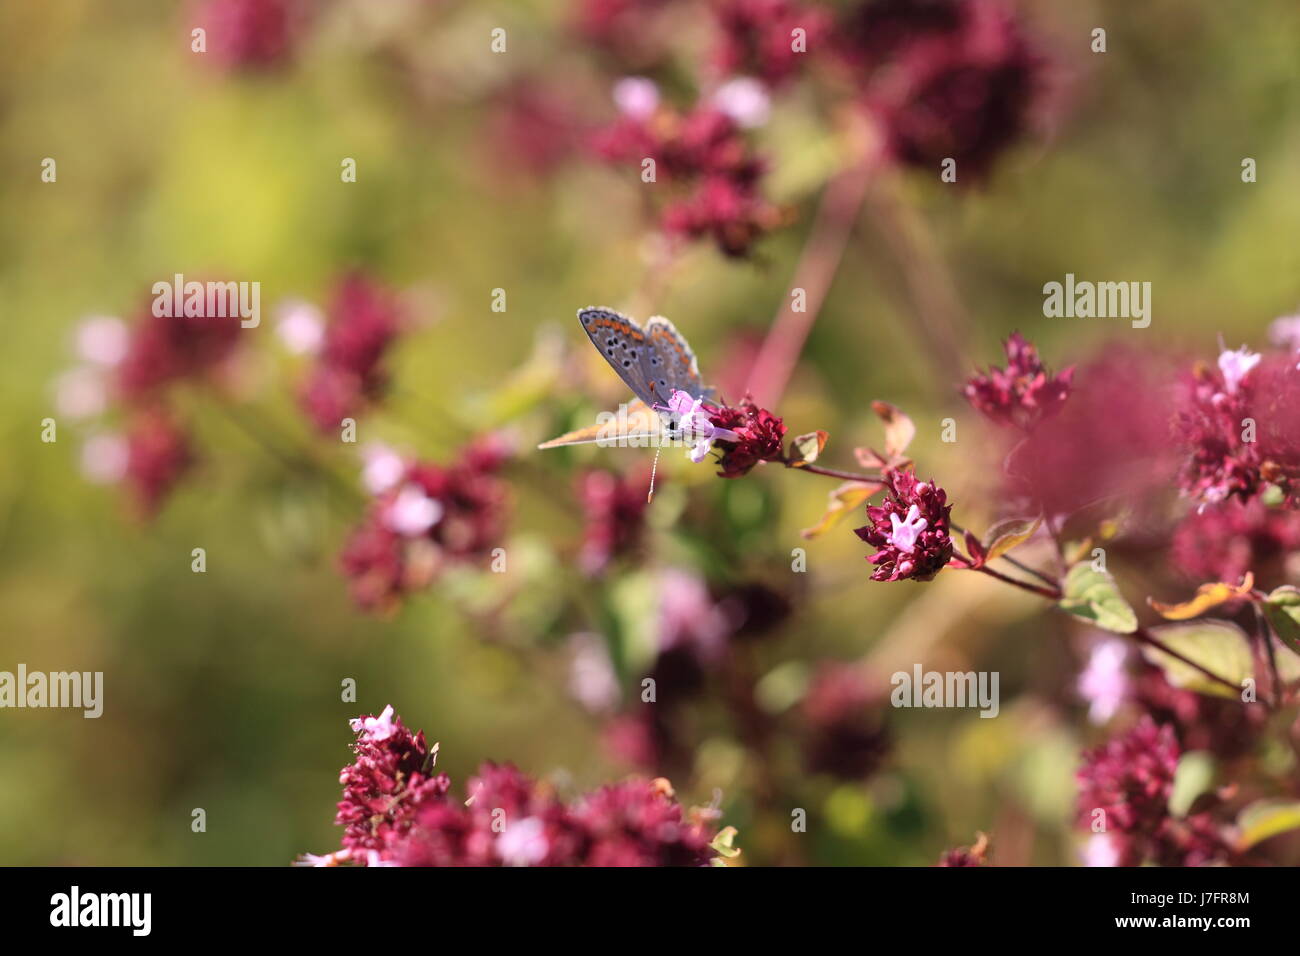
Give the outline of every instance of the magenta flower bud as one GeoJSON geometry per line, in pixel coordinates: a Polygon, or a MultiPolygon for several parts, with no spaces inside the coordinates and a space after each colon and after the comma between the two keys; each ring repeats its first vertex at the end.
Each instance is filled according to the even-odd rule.
{"type": "Polygon", "coordinates": [[[951,560],[954,551],[949,532],[949,507],[946,503],[946,493],[932,482],[918,482],[911,471],[893,471],[888,476],[889,494],[882,505],[867,507],[867,515],[872,523],[854,530],[860,538],[879,550],[869,559],[878,566],[871,579],[879,581],[894,581],[906,579],[929,580],[951,560]]]}

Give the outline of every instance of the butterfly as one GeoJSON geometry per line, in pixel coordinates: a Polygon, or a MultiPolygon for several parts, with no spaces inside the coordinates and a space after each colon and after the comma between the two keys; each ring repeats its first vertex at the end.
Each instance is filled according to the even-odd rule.
{"type": "Polygon", "coordinates": [[[589,307],[578,311],[577,317],[592,343],[634,394],[635,400],[627,404],[625,414],[613,430],[609,423],[593,425],[567,433],[537,446],[542,449],[597,442],[622,442],[629,439],[647,439],[647,445],[661,437],[665,428],[672,434],[676,424],[672,416],[664,414],[675,391],[686,393],[693,401],[712,397],[712,390],[702,385],[694,352],[672,322],[661,316],[651,317],[643,327],[633,319],[614,310],[601,307],[589,307]]]}

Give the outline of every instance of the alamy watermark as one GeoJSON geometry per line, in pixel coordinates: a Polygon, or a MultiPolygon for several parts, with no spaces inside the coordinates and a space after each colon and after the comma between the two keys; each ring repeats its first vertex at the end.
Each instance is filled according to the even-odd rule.
{"type": "Polygon", "coordinates": [[[1050,281],[1043,286],[1044,301],[1043,312],[1045,317],[1092,318],[1129,318],[1133,328],[1147,328],[1151,321],[1151,281],[1107,282],[1077,281],[1073,273],[1067,273],[1064,282],[1050,281]]]}
{"type": "Polygon", "coordinates": [[[51,898],[50,926],[65,928],[90,927],[125,927],[131,929],[133,935],[138,937],[150,935],[152,894],[147,892],[117,893],[83,893],[77,885],[72,885],[68,893],[56,893],[51,898]]]}
{"type": "Polygon", "coordinates": [[[83,716],[89,719],[100,718],[103,708],[103,672],[29,672],[25,664],[20,663],[16,673],[0,670],[0,708],[64,708],[83,709],[83,716]]]}
{"type": "Polygon", "coordinates": [[[177,273],[171,282],[161,281],[152,284],[153,297],[152,314],[156,317],[220,318],[239,317],[243,328],[256,328],[260,323],[260,282],[254,281],[202,282],[185,280],[184,275],[177,273]]]}
{"type": "Polygon", "coordinates": [[[890,698],[893,707],[956,708],[980,707],[980,718],[993,718],[999,714],[999,672],[922,672],[921,664],[915,664],[912,673],[901,671],[893,673],[890,681],[893,688],[890,698]]]}

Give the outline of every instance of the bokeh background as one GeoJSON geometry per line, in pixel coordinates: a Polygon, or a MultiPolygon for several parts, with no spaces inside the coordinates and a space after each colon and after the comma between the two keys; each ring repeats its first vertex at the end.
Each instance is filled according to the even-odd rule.
{"type": "MultiPolygon", "coordinates": [[[[540,169],[511,128],[511,91],[541,87],[596,124],[614,117],[609,85],[621,73],[574,34],[569,3],[321,2],[285,63],[258,71],[224,67],[189,50],[203,6],[7,0],[0,7],[0,432],[0,669],[104,671],[104,717],[57,710],[0,712],[0,861],[9,864],[284,864],[300,853],[337,847],[332,809],[351,737],[345,719],[389,705],[442,745],[439,765],[460,782],[488,757],[581,790],[630,771],[604,743],[603,722],[572,699],[572,633],[614,628],[631,637],[655,612],[655,578],[633,567],[598,582],[574,583],[571,554],[583,518],[569,491],[579,466],[626,467],[636,450],[529,451],[621,396],[572,317],[589,303],[661,311],[689,336],[709,380],[745,356],[785,298],[819,193],[838,160],[830,106],[802,87],[781,96],[753,141],[771,159],[767,189],[793,216],[740,262],[695,242],[651,293],[642,292],[653,247],[639,182],[574,148],[540,169]],[[411,321],[391,353],[393,387],[381,407],[361,416],[361,434],[442,462],[475,433],[502,428],[517,441],[506,575],[460,570],[387,615],[355,608],[335,558],[360,509],[333,485],[357,482],[356,450],[315,436],[294,401],[302,364],[276,347],[273,307],[291,296],[324,303],[339,275],[354,268],[401,292],[411,321]],[[81,431],[55,413],[57,376],[73,364],[73,331],[87,315],[137,316],[153,282],[179,273],[260,281],[264,319],[247,337],[238,379],[218,398],[197,388],[179,397],[201,461],[152,520],[141,520],[116,490],[88,483],[78,469],[81,431]],[[289,471],[252,434],[288,449],[310,448],[333,479],[289,471]],[[508,53],[489,53],[488,34],[506,27],[508,53]],[[59,417],[58,442],[40,442],[45,417],[59,417]],[[339,182],[342,158],[357,159],[357,183],[339,182]],[[192,548],[207,549],[207,573],[190,572],[192,548]],[[340,701],[340,680],[356,679],[358,703],[340,701]],[[40,181],[43,158],[57,159],[57,183],[40,181]],[[194,807],[206,809],[207,832],[190,831],[194,807]],[[491,311],[495,288],[507,290],[507,311],[491,311]],[[497,604],[490,629],[474,609],[497,604]]],[[[1119,336],[1135,349],[1260,344],[1268,323],[1300,300],[1300,8],[1292,2],[1112,2],[1023,3],[1028,25],[1051,60],[1058,104],[1046,129],[1005,153],[981,187],[955,189],[924,170],[894,176],[890,194],[951,274],[960,323],[949,330],[965,374],[1000,359],[999,340],[1019,328],[1060,368],[1119,336]],[[1041,285],[1064,276],[1152,282],[1155,320],[1143,331],[1109,319],[1044,319],[1041,285]],[[1091,53],[1089,32],[1108,30],[1108,53],[1091,53]],[[1258,183],[1241,182],[1242,157],[1258,161],[1258,183]]],[[[769,761],[780,794],[766,805],[755,797],[756,760],[727,720],[703,706],[691,723],[690,772],[673,776],[684,802],[708,803],[716,787],[749,863],[926,864],[980,830],[1001,834],[1007,861],[1074,863],[1074,769],[1090,732],[1068,690],[1078,663],[1065,626],[1034,600],[975,575],[947,574],[931,585],[873,583],[850,524],[810,543],[798,535],[821,514],[831,482],[770,467],[728,482],[673,456],[650,516],[657,560],[719,578],[761,580],[796,600],[795,612],[746,654],[773,713],[788,707],[819,660],[871,660],[874,667],[1000,670],[1002,716],[982,721],[971,711],[892,711],[892,754],[867,781],[807,774],[796,737],[779,741],[769,761]],[[692,521],[701,514],[730,542],[711,555],[692,521]],[[808,573],[792,582],[790,548],[808,547],[808,573]],[[809,833],[789,833],[791,807],[807,809],[809,833]]],[[[880,440],[870,401],[887,398],[919,423],[913,455],[948,488],[962,522],[979,527],[994,516],[978,422],[959,397],[960,381],[918,340],[893,221],[867,206],[779,410],[792,431],[828,430],[826,462],[852,467],[851,448],[880,440]],[[940,443],[940,420],[955,417],[960,441],[940,443]]],[[[681,3],[669,35],[677,64],[664,88],[690,103],[690,64],[706,55],[712,23],[705,4],[681,3]]]]}

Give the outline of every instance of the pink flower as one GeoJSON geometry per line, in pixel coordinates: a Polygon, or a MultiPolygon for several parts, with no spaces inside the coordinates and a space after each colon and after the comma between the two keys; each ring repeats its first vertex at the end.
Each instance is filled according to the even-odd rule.
{"type": "Polygon", "coordinates": [[[1095,810],[1105,811],[1105,828],[1125,834],[1148,835],[1154,833],[1168,814],[1167,803],[1173,787],[1174,775],[1181,752],[1172,725],[1157,726],[1149,716],[1144,716],[1137,726],[1100,747],[1083,753],[1084,765],[1077,773],[1080,786],[1079,816],[1082,823],[1091,825],[1095,810]]]}
{"type": "Polygon", "coordinates": [[[963,391],[971,405],[995,423],[1009,425],[1027,431],[1058,411],[1069,395],[1074,369],[1070,366],[1057,375],[1051,375],[1039,357],[1036,347],[1027,341],[1018,331],[1006,340],[1004,347],[1007,358],[1006,370],[993,367],[986,373],[972,377],[963,391]]]}
{"type": "Polygon", "coordinates": [[[932,482],[918,482],[911,471],[895,471],[888,474],[889,495],[881,505],[866,508],[871,523],[854,531],[860,538],[879,550],[869,559],[879,567],[872,575],[872,580],[889,581],[912,579],[924,581],[933,578],[952,558],[953,548],[949,532],[950,506],[946,504],[946,493],[932,482]]]}
{"type": "Polygon", "coordinates": [[[1093,645],[1087,664],[1078,680],[1078,693],[1089,705],[1089,718],[1093,724],[1104,724],[1115,714],[1130,692],[1130,683],[1125,666],[1128,658],[1128,647],[1123,640],[1116,638],[1102,639],[1093,645]]]}
{"type": "Polygon", "coordinates": [[[1276,346],[1293,350],[1300,350],[1300,314],[1279,317],[1271,323],[1269,329],[1269,339],[1276,346]]]}
{"type": "Polygon", "coordinates": [[[1300,513],[1290,510],[1268,507],[1257,497],[1247,502],[1232,500],[1194,510],[1181,521],[1175,530],[1169,548],[1169,562],[1195,583],[1218,581],[1237,583],[1248,570],[1254,573],[1258,586],[1270,590],[1288,579],[1287,563],[1289,556],[1300,550],[1300,513]]]}
{"type": "Polygon", "coordinates": [[[408,484],[400,489],[386,507],[384,519],[388,527],[404,537],[418,537],[429,531],[442,517],[444,510],[440,503],[426,494],[423,489],[415,485],[408,484]]]}
{"type": "Polygon", "coordinates": [[[412,734],[388,706],[380,717],[362,716],[350,722],[357,738],[353,746],[355,761],[340,772],[339,782],[344,788],[334,823],[345,828],[342,844],[354,860],[363,855],[367,862],[382,862],[392,845],[410,829],[420,809],[425,803],[441,799],[451,787],[446,775],[432,775],[437,749],[428,747],[423,733],[412,734]],[[369,857],[369,851],[377,852],[379,857],[369,857]]]}
{"type": "Polygon", "coordinates": [[[735,439],[716,434],[717,447],[722,451],[719,476],[726,478],[737,478],[746,474],[762,461],[782,461],[784,453],[783,442],[787,429],[781,418],[755,404],[746,397],[738,407],[707,407],[710,419],[716,427],[735,434],[735,439]]]}
{"type": "Polygon", "coordinates": [[[407,468],[406,462],[398,453],[388,446],[378,443],[373,443],[364,447],[361,452],[363,460],[362,484],[371,495],[379,495],[396,486],[401,480],[407,468]]]}
{"type": "Polygon", "coordinates": [[[1260,354],[1250,351],[1243,345],[1238,351],[1223,350],[1218,359],[1218,366],[1223,377],[1226,390],[1229,394],[1236,394],[1241,383],[1262,358],[1260,354]]]}
{"type": "Polygon", "coordinates": [[[345,828],[341,851],[326,857],[308,855],[304,861],[321,866],[347,862],[370,866],[613,866],[704,866],[712,862],[717,813],[684,813],[666,780],[632,780],[599,789],[570,804],[558,800],[553,788],[538,783],[510,765],[483,764],[466,786],[467,800],[453,799],[447,775],[432,775],[438,747],[428,747],[423,732],[412,735],[389,706],[380,718],[362,717],[351,722],[358,736],[354,746],[355,760],[339,774],[344,790],[335,822],[345,828]]]}
{"type": "Polygon", "coordinates": [[[667,408],[679,428],[684,441],[695,443],[689,457],[697,464],[703,460],[711,449],[714,441],[740,441],[740,435],[729,429],[716,426],[707,413],[703,410],[703,398],[693,398],[687,392],[674,391],[668,402],[667,408]]]}
{"type": "Polygon", "coordinates": [[[892,528],[887,542],[901,552],[908,554],[913,554],[919,535],[927,526],[927,520],[920,517],[918,505],[913,503],[908,510],[905,520],[900,521],[897,512],[889,515],[892,528]]]}
{"type": "Polygon", "coordinates": [[[1085,867],[1115,867],[1120,865],[1121,859],[1121,853],[1114,839],[1108,833],[1094,833],[1090,837],[1081,851],[1081,858],[1085,867]]]}
{"type": "Polygon", "coordinates": [[[143,402],[155,399],[164,387],[185,380],[201,380],[218,372],[233,356],[240,342],[240,321],[238,317],[198,316],[155,316],[150,309],[142,315],[131,328],[126,352],[115,365],[119,389],[128,402],[143,402]]]}
{"type": "Polygon", "coordinates": [[[574,652],[571,660],[568,686],[571,696],[587,710],[596,713],[608,712],[614,708],[619,698],[619,684],[603,640],[599,635],[586,632],[572,635],[569,640],[574,652]]]}
{"type": "Polygon", "coordinates": [[[714,6],[719,28],[717,41],[713,54],[713,68],[722,75],[745,73],[756,75],[766,83],[775,86],[788,82],[797,71],[820,52],[831,26],[831,14],[822,6],[787,0],[717,0],[714,6]],[[801,51],[794,44],[795,30],[801,30],[804,43],[801,51]]]}
{"type": "Polygon", "coordinates": [[[142,514],[146,517],[153,516],[194,461],[187,436],[166,412],[159,408],[152,408],[137,415],[126,437],[127,457],[124,480],[132,492],[142,514]]]}
{"type": "Polygon", "coordinates": [[[102,414],[107,406],[107,394],[103,377],[98,370],[87,367],[79,367],[67,371],[60,375],[54,384],[56,407],[60,415],[73,419],[87,419],[102,414]]]}
{"type": "MultiPolygon", "coordinates": [[[[784,214],[761,195],[759,185],[766,165],[752,153],[736,119],[721,110],[715,102],[701,104],[685,115],[662,107],[646,114],[649,98],[644,91],[624,93],[633,110],[595,135],[592,148],[607,162],[641,169],[645,159],[654,160],[657,180],[663,182],[671,199],[661,208],[660,225],[671,236],[687,238],[713,238],[724,255],[746,256],[757,239],[780,224],[784,214]]],[[[755,104],[751,96],[747,104],[739,104],[753,113],[755,104]]],[[[733,90],[731,106],[738,105],[733,90]]]]}
{"type": "Polygon", "coordinates": [[[545,859],[549,850],[545,821],[535,817],[529,817],[507,825],[497,840],[496,849],[502,861],[509,866],[525,866],[536,865],[545,859]]]}
{"type": "MultiPolygon", "coordinates": [[[[349,580],[354,601],[366,610],[384,610],[393,607],[405,596],[429,585],[449,562],[467,562],[484,558],[500,537],[507,504],[506,485],[495,475],[503,463],[505,451],[492,437],[469,444],[453,464],[445,467],[423,462],[404,462],[399,479],[376,497],[360,525],[351,533],[339,557],[340,568],[349,580]]],[[[384,462],[382,479],[391,479],[392,461],[384,462]]]]}
{"type": "Polygon", "coordinates": [[[306,10],[298,0],[208,0],[198,10],[193,19],[195,26],[207,29],[208,47],[206,54],[217,64],[228,69],[267,70],[281,67],[289,61],[301,33],[306,10]]]}
{"type": "Polygon", "coordinates": [[[1017,429],[996,452],[1005,459],[1007,495],[1022,502],[1015,507],[1035,510],[1040,507],[1055,515],[1070,515],[1094,503],[1119,499],[1139,508],[1154,495],[1166,493],[1179,459],[1171,437],[1175,377],[1172,362],[1159,352],[1109,345],[1093,360],[1081,365],[1071,381],[1069,397],[1049,427],[1036,428],[1025,438],[1017,429]]]}
{"type": "Polygon", "coordinates": [[[377,284],[359,274],[350,274],[339,283],[328,311],[329,319],[315,367],[300,389],[299,400],[305,412],[323,433],[337,430],[343,417],[353,417],[381,397],[387,386],[388,373],[382,362],[400,332],[401,318],[395,297],[377,284]]]}
{"type": "Polygon", "coordinates": [[[660,654],[677,649],[687,650],[701,662],[717,661],[724,651],[727,632],[727,620],[702,578],[691,572],[671,567],[660,573],[658,580],[659,608],[658,633],[658,649],[660,654]]]}
{"type": "Polygon", "coordinates": [[[89,436],[83,446],[80,460],[82,474],[90,481],[97,484],[112,484],[118,482],[125,476],[129,455],[129,450],[127,440],[120,435],[100,433],[89,436]]]}
{"type": "Polygon", "coordinates": [[[712,94],[710,101],[715,108],[731,118],[742,128],[751,128],[764,125],[770,116],[771,100],[766,90],[759,81],[746,77],[738,77],[725,83],[712,94]]]}
{"type": "Polygon", "coordinates": [[[93,364],[107,367],[115,365],[126,356],[130,341],[129,332],[125,324],[121,319],[105,316],[95,316],[84,320],[76,329],[76,351],[80,358],[93,364]]]}
{"type": "Polygon", "coordinates": [[[660,98],[658,86],[651,80],[644,77],[631,76],[622,78],[615,83],[612,95],[617,108],[625,116],[638,121],[647,119],[658,109],[660,98]]]}
{"type": "Polygon", "coordinates": [[[315,355],[321,350],[325,336],[325,322],[320,309],[308,302],[300,300],[293,300],[282,303],[277,310],[276,333],[290,353],[301,355],[315,355]]]}
{"type": "Polygon", "coordinates": [[[594,576],[602,573],[615,559],[636,553],[640,547],[644,536],[650,471],[643,467],[634,469],[626,476],[611,471],[594,469],[582,473],[578,478],[577,496],[583,511],[583,537],[578,559],[584,573],[594,576]]]}
{"type": "Polygon", "coordinates": [[[375,742],[383,742],[399,731],[399,725],[393,722],[394,708],[388,704],[378,717],[368,716],[350,719],[349,723],[353,731],[363,735],[363,739],[375,742]]]}

